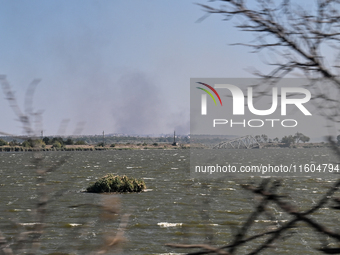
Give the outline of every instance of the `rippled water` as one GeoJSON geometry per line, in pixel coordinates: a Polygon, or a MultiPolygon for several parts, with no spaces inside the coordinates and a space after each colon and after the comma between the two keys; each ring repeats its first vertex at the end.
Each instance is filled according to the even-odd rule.
{"type": "MultiPolygon", "coordinates": [[[[189,150],[141,150],[139,151],[102,151],[80,152],[45,152],[44,167],[62,160],[66,156],[68,161],[58,169],[48,174],[47,179],[48,195],[54,199],[48,206],[47,224],[46,231],[42,238],[42,254],[49,254],[57,252],[82,254],[86,251],[92,251],[102,244],[104,238],[117,230],[123,214],[130,214],[125,234],[128,240],[122,249],[122,254],[176,254],[186,251],[163,246],[167,243],[211,243],[217,245],[226,245],[235,231],[248,217],[258,200],[241,188],[240,184],[252,182],[257,183],[261,180],[249,177],[241,179],[197,180],[189,178],[189,150]],[[90,194],[82,192],[89,184],[107,173],[124,174],[145,180],[148,190],[138,194],[90,194]],[[121,214],[116,218],[108,219],[101,217],[101,210],[91,205],[111,205],[117,197],[120,201],[121,214]]],[[[8,239],[23,229],[30,228],[32,223],[37,222],[34,218],[34,210],[37,197],[38,186],[35,169],[31,160],[34,153],[0,153],[1,173],[0,190],[0,229],[8,239]]],[[[289,195],[288,199],[303,209],[307,209],[319,199],[335,179],[337,175],[329,175],[324,178],[292,178],[284,180],[280,193],[289,195]]],[[[264,254],[318,254],[314,249],[320,247],[319,236],[301,223],[302,228],[294,229],[295,233],[292,238],[288,238],[280,242],[275,248],[267,250],[264,254]]],[[[329,160],[331,152],[325,149],[283,150],[264,150],[267,157],[282,157],[289,163],[289,153],[300,152],[307,162],[311,162],[313,157],[323,155],[329,160]]],[[[270,212],[273,218],[265,217],[258,219],[252,230],[254,234],[257,230],[273,229],[290,218],[273,206],[270,212]]],[[[335,212],[324,207],[312,217],[330,227],[339,223],[339,215],[335,212]]],[[[239,149],[239,158],[235,156],[228,160],[231,163],[250,161],[253,152],[239,149]]]]}

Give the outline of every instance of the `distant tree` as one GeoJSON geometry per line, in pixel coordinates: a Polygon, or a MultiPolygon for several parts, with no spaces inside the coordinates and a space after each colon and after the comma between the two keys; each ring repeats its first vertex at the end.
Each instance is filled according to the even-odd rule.
{"type": "Polygon", "coordinates": [[[51,143],[51,139],[48,137],[44,137],[43,140],[46,145],[52,144],[51,143]]]}
{"type": "Polygon", "coordinates": [[[285,136],[282,138],[281,143],[284,143],[285,148],[286,147],[290,147],[292,143],[293,145],[295,141],[295,138],[291,135],[287,136],[285,136]]]}
{"type": "Polygon", "coordinates": [[[63,143],[66,145],[73,145],[74,143],[74,141],[70,138],[69,138],[63,143]]]}
{"type": "Polygon", "coordinates": [[[277,137],[272,140],[277,143],[279,142],[279,138],[277,137]]]}
{"type": "Polygon", "coordinates": [[[32,144],[30,141],[30,139],[23,141],[21,145],[22,145],[22,147],[28,148],[33,146],[31,146],[32,144]]]}
{"type": "Polygon", "coordinates": [[[83,140],[79,140],[74,143],[76,145],[86,145],[86,142],[83,140]]]}
{"type": "Polygon", "coordinates": [[[3,146],[9,144],[7,142],[2,139],[0,139],[0,146],[3,146]]]}
{"type": "Polygon", "coordinates": [[[35,139],[31,141],[33,142],[32,143],[33,147],[37,147],[42,148],[40,147],[45,147],[46,144],[45,143],[42,139],[35,139]]]}
{"type": "Polygon", "coordinates": [[[310,141],[310,137],[306,136],[303,136],[301,139],[301,140],[303,143],[308,142],[310,141]]]}
{"type": "Polygon", "coordinates": [[[62,147],[64,145],[64,141],[63,141],[62,137],[54,137],[54,139],[53,137],[50,143],[50,144],[54,145],[54,144],[57,140],[61,145],[62,147]]]}
{"type": "Polygon", "coordinates": [[[294,136],[295,142],[298,143],[299,143],[299,142],[304,135],[301,133],[297,132],[294,136]]]}
{"type": "Polygon", "coordinates": [[[299,143],[299,141],[305,142],[304,143],[309,141],[310,139],[310,138],[301,133],[297,132],[294,136],[295,142],[298,143],[299,143]]]}
{"type": "Polygon", "coordinates": [[[337,144],[340,145],[340,135],[338,135],[337,138],[337,144]]]}
{"type": "Polygon", "coordinates": [[[26,148],[31,148],[35,147],[36,148],[40,148],[45,146],[45,142],[41,139],[34,139],[28,138],[30,139],[25,140],[21,145],[26,148]]]}
{"type": "Polygon", "coordinates": [[[268,140],[268,136],[264,134],[262,134],[261,137],[264,142],[267,142],[268,140]]]}
{"type": "Polygon", "coordinates": [[[59,149],[62,148],[62,144],[57,140],[55,140],[52,145],[54,145],[51,147],[59,149]]]}
{"type": "Polygon", "coordinates": [[[13,140],[9,142],[10,147],[11,146],[15,146],[20,145],[18,141],[14,139],[13,140]]]}

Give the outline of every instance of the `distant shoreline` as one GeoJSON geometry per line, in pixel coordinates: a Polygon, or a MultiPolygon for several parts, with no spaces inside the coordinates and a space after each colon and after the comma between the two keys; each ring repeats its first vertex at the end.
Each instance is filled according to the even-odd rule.
{"type": "MultiPolygon", "coordinates": [[[[170,144],[149,144],[145,145],[129,144],[115,144],[114,148],[109,145],[102,146],[90,145],[66,145],[60,148],[55,148],[51,145],[46,145],[43,149],[43,147],[36,148],[32,147],[14,146],[10,146],[6,145],[4,146],[0,146],[0,152],[17,152],[52,151],[97,151],[120,150],[171,150],[186,149],[190,149],[190,144],[183,144],[174,146],[170,144]]],[[[298,149],[319,148],[330,147],[330,144],[325,142],[321,143],[301,143],[295,144],[290,147],[286,147],[281,143],[270,143],[262,144],[261,149],[278,149],[285,148],[294,149],[298,149]]],[[[193,147],[198,148],[203,148],[205,147],[198,144],[193,145],[193,147]]]]}
{"type": "Polygon", "coordinates": [[[6,146],[0,146],[0,152],[27,152],[50,151],[96,151],[119,150],[166,150],[189,149],[191,145],[187,144],[174,146],[170,144],[160,144],[156,145],[152,144],[145,145],[125,144],[116,144],[113,148],[109,145],[104,146],[88,145],[66,145],[60,148],[55,148],[51,145],[47,145],[43,148],[44,147],[39,147],[33,148],[35,147],[12,146],[4,145],[6,146]]]}

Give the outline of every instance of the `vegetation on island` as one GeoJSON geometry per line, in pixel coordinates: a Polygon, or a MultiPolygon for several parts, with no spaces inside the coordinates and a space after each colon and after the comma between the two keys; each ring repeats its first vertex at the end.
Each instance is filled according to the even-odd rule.
{"type": "Polygon", "coordinates": [[[90,193],[102,193],[117,192],[121,193],[126,192],[141,192],[146,189],[146,186],[144,180],[131,177],[114,175],[115,174],[108,174],[98,180],[87,188],[86,191],[90,193]]]}

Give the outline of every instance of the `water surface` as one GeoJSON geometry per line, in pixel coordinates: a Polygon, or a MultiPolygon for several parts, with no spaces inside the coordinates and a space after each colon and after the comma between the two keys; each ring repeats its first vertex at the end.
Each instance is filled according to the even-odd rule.
{"type": "MultiPolygon", "coordinates": [[[[54,200],[48,204],[47,225],[42,241],[41,254],[48,254],[58,252],[82,254],[86,251],[92,251],[99,247],[106,236],[112,236],[118,228],[123,215],[129,215],[125,236],[128,240],[123,247],[122,254],[173,254],[186,252],[182,249],[174,249],[163,245],[167,243],[210,243],[216,245],[226,245],[235,231],[245,221],[259,200],[240,186],[245,183],[259,183],[262,179],[249,176],[231,180],[224,178],[212,180],[199,180],[190,178],[189,169],[189,150],[141,150],[139,151],[100,151],[78,152],[44,152],[44,167],[55,164],[67,157],[66,163],[46,176],[48,195],[54,200]],[[124,174],[145,180],[148,191],[137,194],[90,194],[82,192],[88,185],[107,173],[124,174]],[[120,214],[114,218],[102,218],[101,210],[92,205],[115,205],[118,199],[120,203],[120,214]]],[[[0,153],[1,168],[0,195],[0,229],[8,239],[23,229],[30,228],[30,224],[37,222],[34,211],[39,189],[36,172],[36,168],[32,162],[33,153],[0,153]]],[[[317,202],[336,179],[337,175],[328,175],[323,178],[292,178],[284,180],[279,193],[288,195],[287,199],[295,204],[301,209],[306,209],[317,202]]],[[[302,224],[300,228],[292,229],[295,233],[292,238],[287,238],[279,243],[275,248],[267,250],[262,254],[320,254],[314,249],[320,247],[319,236],[302,224]]],[[[314,149],[292,150],[276,149],[278,150],[263,150],[267,157],[281,158],[286,162],[291,162],[290,153],[300,153],[302,162],[310,162],[317,157],[324,157],[329,161],[332,153],[326,149],[314,149]]],[[[266,217],[259,218],[251,232],[273,229],[291,218],[273,205],[266,217]]],[[[338,212],[323,208],[311,217],[330,227],[339,224],[338,212]]],[[[235,150],[228,161],[232,163],[251,162],[258,159],[252,158],[253,152],[249,150],[235,150]]],[[[242,254],[250,247],[246,247],[238,253],[242,254]]],[[[258,245],[260,240],[251,245],[258,245]]]]}

